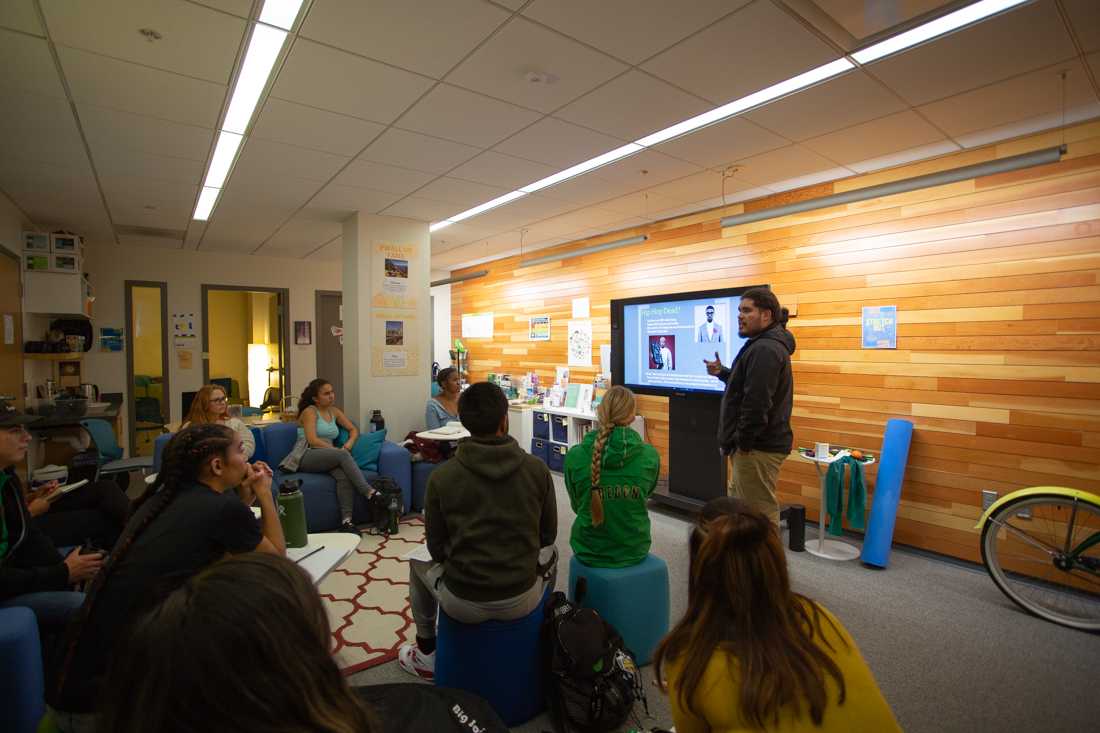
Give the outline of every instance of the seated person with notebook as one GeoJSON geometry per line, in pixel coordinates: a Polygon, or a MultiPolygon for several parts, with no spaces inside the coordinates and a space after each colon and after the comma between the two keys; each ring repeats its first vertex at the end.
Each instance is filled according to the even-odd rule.
{"type": "Polygon", "coordinates": [[[62,488],[56,480],[25,492],[24,496],[28,512],[33,519],[33,523],[58,547],[86,544],[108,551],[113,548],[129,518],[132,503],[116,482],[108,479],[93,482],[81,481],[62,488]]]}
{"type": "Polygon", "coordinates": [[[508,400],[498,386],[485,382],[471,385],[459,398],[459,417],[472,436],[460,442],[454,457],[432,472],[428,482],[425,509],[426,546],[431,559],[410,558],[410,597],[417,639],[400,647],[399,662],[408,673],[427,679],[434,679],[436,618],[440,604],[448,615],[460,623],[477,624],[491,619],[512,620],[526,616],[541,604],[545,590],[555,583],[557,519],[553,479],[546,465],[524,451],[508,433],[508,400]]]}
{"type": "Polygon", "coordinates": [[[176,434],[164,449],[162,467],[155,482],[146,490],[103,572],[94,579],[76,623],[70,626],[63,652],[47,683],[47,699],[54,710],[55,721],[64,733],[89,730],[94,726],[104,674],[123,632],[146,607],[164,593],[226,555],[255,551],[285,555],[285,540],[272,494],[270,469],[261,461],[251,465],[245,459],[241,438],[232,430],[221,424],[211,423],[190,426],[176,434]],[[258,520],[250,509],[252,502],[259,503],[261,515],[258,520]]]}

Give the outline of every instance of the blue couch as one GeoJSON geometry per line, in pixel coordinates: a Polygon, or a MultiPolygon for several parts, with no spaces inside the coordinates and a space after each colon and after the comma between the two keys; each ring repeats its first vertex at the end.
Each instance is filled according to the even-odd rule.
{"type": "MultiPolygon", "coordinates": [[[[337,529],[341,520],[334,479],[326,473],[284,472],[277,467],[293,448],[297,440],[297,425],[293,423],[277,423],[261,428],[252,428],[257,440],[254,460],[265,460],[275,472],[273,491],[285,479],[300,479],[305,505],[308,532],[321,532],[337,529]]],[[[412,473],[410,455],[406,449],[387,440],[382,444],[377,473],[363,472],[368,481],[380,475],[393,479],[401,489],[406,511],[412,511],[412,473]]],[[[353,520],[364,523],[369,518],[366,498],[356,494],[353,520]]],[[[155,446],[154,469],[159,471],[161,452],[170,435],[158,436],[155,446]]]]}

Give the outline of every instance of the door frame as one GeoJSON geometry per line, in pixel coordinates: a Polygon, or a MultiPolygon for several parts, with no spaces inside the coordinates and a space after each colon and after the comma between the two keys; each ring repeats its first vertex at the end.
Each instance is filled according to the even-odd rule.
{"type": "Polygon", "coordinates": [[[23,297],[22,257],[17,253],[11,251],[0,245],[0,255],[9,257],[15,265],[18,282],[18,299],[19,309],[14,315],[14,345],[19,354],[19,361],[20,387],[15,394],[10,396],[15,398],[14,403],[19,409],[23,409],[25,405],[25,400],[28,395],[27,371],[24,356],[22,352],[24,347],[23,336],[23,322],[24,316],[22,303],[23,297]]]}
{"type": "MultiPolygon", "coordinates": [[[[321,303],[323,297],[340,296],[342,305],[342,290],[315,290],[315,304],[314,319],[316,327],[314,335],[315,365],[315,374],[320,377],[322,373],[320,362],[321,357],[320,338],[321,331],[320,326],[321,303]]],[[[341,391],[337,393],[337,400],[338,406],[342,408],[343,404],[342,383],[341,386],[341,391]]],[[[343,373],[341,370],[341,382],[343,382],[343,373]]],[[[343,319],[340,320],[342,325],[343,319]]]]}
{"type": "Polygon", "coordinates": [[[167,281],[124,280],[124,294],[126,327],[124,332],[126,356],[126,391],[129,395],[127,412],[128,422],[127,438],[131,457],[136,449],[136,396],[134,386],[134,333],[132,288],[137,287],[159,288],[160,292],[161,322],[162,384],[162,393],[164,401],[162,408],[162,415],[167,423],[171,423],[171,412],[172,394],[170,389],[168,343],[167,281]]]}
{"type": "Polygon", "coordinates": [[[215,290],[273,293],[280,296],[283,307],[282,322],[280,330],[281,361],[280,378],[284,398],[291,388],[290,371],[290,309],[289,288],[254,286],[208,284],[203,283],[201,287],[202,349],[201,353],[203,384],[209,384],[209,337],[208,292],[215,290]]]}

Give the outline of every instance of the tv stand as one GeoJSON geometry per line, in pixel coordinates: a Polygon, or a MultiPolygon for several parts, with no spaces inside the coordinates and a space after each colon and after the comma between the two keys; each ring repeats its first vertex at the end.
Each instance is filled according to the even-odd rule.
{"type": "Polygon", "coordinates": [[[696,394],[674,393],[669,399],[669,459],[668,492],[655,493],[651,496],[655,501],[682,510],[697,511],[709,500],[726,494],[727,476],[727,459],[718,452],[717,431],[722,394],[696,394]]]}

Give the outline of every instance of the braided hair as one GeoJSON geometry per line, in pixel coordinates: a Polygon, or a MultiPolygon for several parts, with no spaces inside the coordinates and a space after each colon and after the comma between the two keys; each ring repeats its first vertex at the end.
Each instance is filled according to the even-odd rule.
{"type": "Polygon", "coordinates": [[[605,394],[597,410],[597,415],[599,426],[597,436],[593,446],[592,456],[590,490],[590,511],[593,528],[602,525],[604,518],[602,491],[599,486],[601,475],[604,449],[615,427],[630,425],[633,421],[636,414],[636,406],[634,394],[625,387],[617,385],[610,388],[605,394]]]}
{"type": "Polygon", "coordinates": [[[236,432],[222,424],[204,423],[185,427],[169,441],[164,450],[161,468],[154,483],[148,487],[135,504],[131,519],[99,573],[93,578],[82,606],[66,630],[65,653],[58,678],[57,688],[59,696],[63,694],[66,675],[74,657],[81,632],[90,616],[99,592],[125,557],[135,541],[150,524],[172,503],[182,486],[196,482],[212,456],[224,456],[236,440],[236,432]],[[138,512],[147,501],[151,508],[144,512],[138,512]]]}

